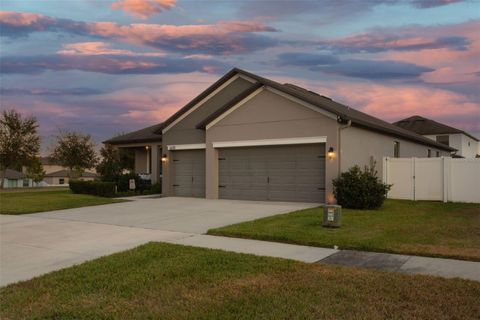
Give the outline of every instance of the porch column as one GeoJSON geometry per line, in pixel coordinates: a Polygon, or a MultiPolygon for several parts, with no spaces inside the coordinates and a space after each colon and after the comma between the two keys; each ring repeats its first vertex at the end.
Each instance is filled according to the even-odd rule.
{"type": "Polygon", "coordinates": [[[151,174],[151,180],[152,184],[154,184],[158,182],[159,174],[160,170],[159,165],[160,167],[160,150],[159,145],[152,145],[151,148],[151,160],[152,164],[151,169],[152,167],[151,174]]]}
{"type": "Polygon", "coordinates": [[[151,147],[149,146],[144,147],[146,148],[146,173],[148,174],[152,173],[150,171],[150,151],[151,147]]]}

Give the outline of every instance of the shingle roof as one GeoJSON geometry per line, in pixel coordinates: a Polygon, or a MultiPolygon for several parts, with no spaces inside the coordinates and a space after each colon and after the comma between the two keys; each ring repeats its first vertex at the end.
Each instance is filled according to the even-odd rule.
{"type": "MultiPolygon", "coordinates": [[[[231,70],[243,74],[255,80],[264,85],[276,89],[329,112],[344,120],[352,120],[352,125],[383,133],[437,148],[449,151],[456,150],[408,130],[404,129],[382,120],[337,102],[329,98],[295,85],[289,84],[281,84],[272,80],[236,68],[231,70]]],[[[204,128],[208,122],[212,121],[211,117],[206,117],[197,127],[204,128]]],[[[233,106],[232,101],[237,99],[237,96],[220,109],[224,111],[233,106]]],[[[256,85],[252,83],[252,88],[256,85]]]]}
{"type": "Polygon", "coordinates": [[[161,141],[162,139],[161,133],[159,134],[155,133],[158,129],[162,127],[162,123],[157,124],[135,131],[131,132],[112,138],[103,142],[104,143],[112,144],[114,145],[118,144],[133,143],[139,143],[146,142],[161,141]]]}
{"type": "Polygon", "coordinates": [[[234,68],[192,100],[164,122],[153,126],[110,139],[104,142],[113,144],[132,143],[150,141],[161,141],[161,136],[162,130],[186,112],[236,74],[242,74],[257,81],[249,88],[232,99],[223,106],[218,111],[202,120],[197,126],[197,128],[203,128],[214,119],[214,115],[218,116],[220,112],[224,112],[234,105],[239,96],[242,96],[250,91],[259,84],[271,87],[334,114],[342,121],[351,120],[353,126],[356,126],[379,132],[448,151],[456,151],[454,149],[422,136],[418,134],[364,113],[355,109],[332,100],[332,99],[292,84],[281,84],[272,80],[265,78],[259,76],[237,68],[234,68]]]}
{"type": "Polygon", "coordinates": [[[54,161],[51,157],[40,157],[39,160],[40,158],[40,163],[43,165],[57,165],[58,163],[54,161]]]}
{"type": "Polygon", "coordinates": [[[25,175],[21,172],[11,169],[6,169],[5,176],[4,178],[12,180],[22,179],[25,178],[25,175]]]}
{"type": "Polygon", "coordinates": [[[416,115],[396,122],[394,124],[404,129],[412,131],[417,133],[421,135],[449,134],[453,134],[457,133],[464,134],[477,141],[479,141],[479,139],[473,136],[462,130],[440,123],[431,119],[426,118],[421,116],[416,115]]]}
{"type": "MultiPolygon", "coordinates": [[[[61,170],[49,173],[44,176],[46,177],[69,177],[70,175],[69,176],[70,171],[66,169],[62,170],[61,170]]],[[[89,172],[83,172],[82,175],[82,177],[93,177],[91,178],[97,177],[97,174],[89,172]]]]}

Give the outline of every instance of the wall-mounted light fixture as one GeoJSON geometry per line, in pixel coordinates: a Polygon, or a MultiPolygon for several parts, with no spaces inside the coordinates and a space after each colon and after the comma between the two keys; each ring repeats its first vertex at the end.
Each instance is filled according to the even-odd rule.
{"type": "Polygon", "coordinates": [[[333,147],[331,147],[328,149],[328,153],[327,154],[329,159],[331,159],[335,156],[335,152],[333,147]]]}
{"type": "Polygon", "coordinates": [[[161,160],[163,162],[167,161],[167,155],[165,154],[163,154],[161,160]]]}
{"type": "Polygon", "coordinates": [[[148,152],[149,149],[149,146],[145,146],[145,148],[148,152]]]}

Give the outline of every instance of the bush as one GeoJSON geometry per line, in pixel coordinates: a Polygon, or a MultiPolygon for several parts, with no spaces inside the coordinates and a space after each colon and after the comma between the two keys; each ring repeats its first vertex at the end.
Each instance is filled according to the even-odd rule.
{"type": "Polygon", "coordinates": [[[339,204],[346,208],[359,209],[376,209],[381,207],[386,198],[387,194],[391,187],[391,185],[384,184],[378,179],[375,164],[369,168],[365,167],[363,171],[358,165],[351,168],[346,172],[342,173],[340,177],[333,180],[334,194],[339,204]]]}
{"type": "Polygon", "coordinates": [[[115,187],[115,183],[111,182],[89,181],[73,180],[68,183],[70,188],[73,193],[82,194],[88,194],[98,196],[107,197],[111,197],[115,195],[116,191],[115,187]]]}

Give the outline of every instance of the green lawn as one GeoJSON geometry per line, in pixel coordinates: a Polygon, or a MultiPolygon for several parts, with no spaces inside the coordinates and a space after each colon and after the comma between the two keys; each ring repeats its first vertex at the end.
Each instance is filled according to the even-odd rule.
{"type": "Polygon", "coordinates": [[[383,272],[361,269],[315,264],[308,264],[287,260],[167,244],[149,243],[138,248],[99,259],[0,289],[0,318],[5,319],[394,319],[477,319],[480,312],[480,283],[472,281],[383,272]]]}
{"type": "Polygon", "coordinates": [[[446,257],[477,261],[480,261],[480,204],[446,203],[417,201],[387,200],[382,208],[376,211],[368,210],[353,210],[343,209],[342,227],[338,229],[328,229],[322,227],[322,208],[304,210],[210,230],[209,234],[266,240],[323,247],[331,247],[335,245],[342,249],[352,249],[368,251],[388,252],[419,255],[446,257]]]}
{"type": "Polygon", "coordinates": [[[0,214],[10,214],[15,215],[54,210],[64,209],[121,202],[125,200],[105,198],[81,194],[74,194],[68,189],[55,190],[42,190],[19,192],[0,192],[0,214]]]}

